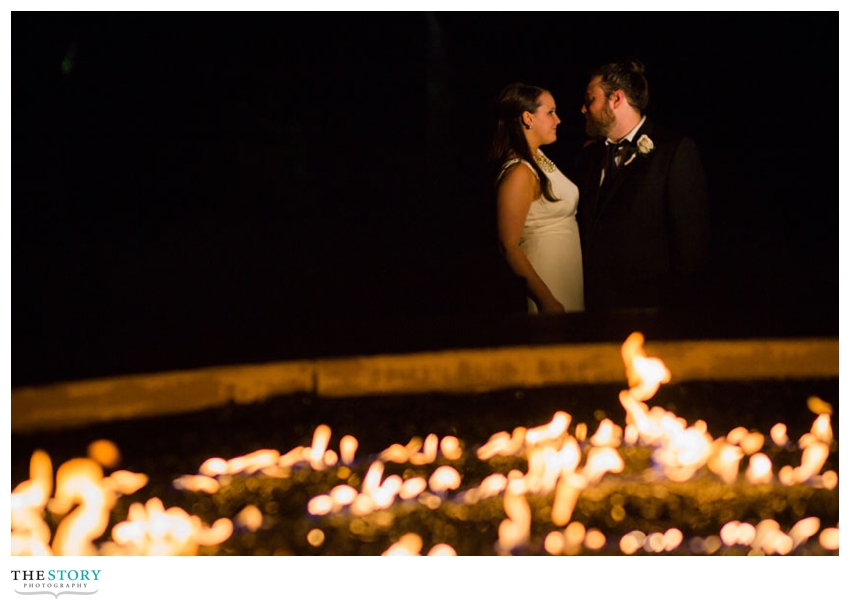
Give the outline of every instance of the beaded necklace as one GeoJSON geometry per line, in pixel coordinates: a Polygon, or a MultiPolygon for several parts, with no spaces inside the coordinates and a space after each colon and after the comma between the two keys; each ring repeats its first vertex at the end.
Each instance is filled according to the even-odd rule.
{"type": "Polygon", "coordinates": [[[539,167],[543,169],[545,172],[550,173],[555,172],[556,166],[542,151],[538,149],[536,153],[534,154],[534,158],[539,167]]]}

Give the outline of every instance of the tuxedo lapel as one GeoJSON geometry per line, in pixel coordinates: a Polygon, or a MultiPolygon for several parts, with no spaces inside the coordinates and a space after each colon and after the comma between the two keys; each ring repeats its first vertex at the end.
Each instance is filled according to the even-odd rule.
{"type": "MultiPolygon", "coordinates": [[[[620,188],[623,183],[635,169],[635,164],[638,158],[634,158],[628,165],[624,164],[619,167],[608,183],[608,176],[603,183],[600,192],[600,207],[609,201],[620,188]]],[[[623,164],[628,159],[624,157],[623,164]]]]}
{"type": "Polygon", "coordinates": [[[647,134],[651,132],[652,122],[647,118],[642,126],[636,133],[629,148],[630,150],[623,159],[622,163],[614,175],[612,181],[608,183],[603,182],[602,186],[598,191],[595,218],[598,218],[604,211],[605,207],[628,180],[634,177],[635,174],[643,169],[644,163],[648,162],[648,159],[635,154],[637,141],[643,134],[647,134]]]}

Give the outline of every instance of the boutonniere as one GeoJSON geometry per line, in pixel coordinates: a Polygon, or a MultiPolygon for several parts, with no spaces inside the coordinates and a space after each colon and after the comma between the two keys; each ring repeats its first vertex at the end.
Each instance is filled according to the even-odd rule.
{"type": "Polygon", "coordinates": [[[647,157],[655,148],[654,142],[645,134],[642,134],[638,139],[635,146],[630,146],[628,159],[624,162],[624,166],[626,166],[633,161],[636,156],[647,157]]]}

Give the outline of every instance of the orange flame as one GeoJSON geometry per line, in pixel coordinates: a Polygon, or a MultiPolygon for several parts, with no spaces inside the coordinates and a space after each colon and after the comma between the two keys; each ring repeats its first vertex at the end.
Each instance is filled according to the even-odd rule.
{"type": "Polygon", "coordinates": [[[322,424],[315,429],[310,450],[310,463],[314,470],[322,470],[325,468],[324,461],[324,455],[330,440],[331,434],[331,430],[329,426],[322,424]]]}
{"type": "Polygon", "coordinates": [[[36,450],[30,458],[30,478],[16,486],[11,495],[11,555],[16,556],[47,556],[53,553],[49,545],[51,532],[43,517],[43,510],[47,504],[53,488],[52,462],[48,454],[41,450],[36,450]]]}
{"type": "Polygon", "coordinates": [[[645,337],[639,332],[635,332],[629,335],[621,347],[621,353],[625,367],[628,384],[633,397],[639,401],[645,401],[653,397],[662,383],[668,383],[671,378],[671,373],[660,359],[647,357],[643,347],[645,337]]]}
{"type": "Polygon", "coordinates": [[[712,454],[708,461],[708,468],[722,479],[726,484],[731,484],[736,481],[739,471],[740,462],[743,457],[743,453],[740,447],[727,443],[725,439],[721,438],[714,441],[712,445],[712,454]]]}
{"type": "MultiPolygon", "coordinates": [[[[307,511],[311,516],[325,516],[347,507],[354,518],[374,513],[388,526],[395,499],[414,500],[426,508],[437,509],[448,499],[466,506],[501,494],[506,517],[499,526],[495,549],[502,555],[531,543],[531,511],[527,494],[553,494],[551,522],[564,529],[547,533],[543,546],[549,554],[579,554],[583,548],[600,551],[608,541],[602,532],[571,520],[582,491],[605,476],[622,472],[626,465],[618,449],[622,442],[652,447],[652,459],[672,481],[686,481],[704,466],[729,484],[737,482],[742,458],[749,456],[745,479],[752,485],[771,483],[773,463],[761,450],[766,437],[739,426],[715,441],[708,433],[705,422],[699,420],[692,425],[662,408],[645,404],[672,375],[661,360],[645,356],[642,334],[634,332],[621,347],[629,388],[618,395],[627,417],[624,429],[604,418],[591,438],[584,466],[580,466],[587,433],[587,424],[577,424],[574,437],[567,434],[573,417],[559,410],[547,424],[494,434],[476,452],[479,459],[524,456],[528,472],[492,473],[474,487],[448,498],[445,493],[462,488],[461,473],[451,465],[437,466],[427,480],[406,470],[404,477],[394,474],[384,478],[384,463],[430,465],[441,455],[445,460],[458,461],[464,456],[462,442],[456,436],[413,438],[405,445],[392,443],[367,470],[359,491],[346,483],[308,500],[307,511]]],[[[51,458],[43,451],[35,451],[30,462],[30,477],[12,491],[12,554],[50,555],[55,554],[94,555],[100,552],[93,542],[107,531],[108,515],[119,494],[129,495],[147,484],[147,476],[119,469],[104,479],[102,466],[114,467],[121,453],[107,440],[89,446],[93,459],[72,459],[57,470],[55,497],[49,499],[53,486],[51,458]],[[43,509],[62,517],[52,544],[43,509]]],[[[263,515],[256,506],[248,505],[232,521],[221,518],[209,526],[178,508],[165,509],[160,499],[130,505],[128,519],[112,527],[112,543],[101,544],[100,554],[196,554],[200,546],[219,544],[230,537],[234,524],[253,533],[263,525],[263,515]]],[[[328,448],[332,431],[324,424],[315,429],[311,446],[299,446],[284,454],[269,448],[231,459],[209,458],[199,467],[199,474],[179,476],[172,483],[176,489],[214,493],[229,481],[227,475],[262,473],[288,477],[294,465],[307,462],[316,471],[353,463],[359,442],[352,436],[341,437],[339,455],[328,448]]],[[[820,520],[809,516],[784,533],[775,521],[763,520],[757,526],[730,520],[717,535],[689,544],[692,550],[712,554],[724,544],[750,546],[750,554],[787,554],[819,533],[821,547],[838,550],[838,527],[820,530],[820,520]]],[[[834,470],[823,471],[833,442],[830,405],[812,396],[808,407],[818,415],[809,433],[800,438],[801,463],[798,467],[784,466],[777,475],[781,484],[808,483],[811,487],[835,489],[839,480],[834,470]]],[[[677,551],[685,538],[678,528],[662,531],[633,531],[620,538],[619,549],[624,553],[677,551]]],[[[422,554],[422,538],[409,532],[388,548],[384,555],[422,554]]],[[[780,447],[790,444],[784,423],[772,426],[769,437],[780,447]]],[[[427,555],[457,555],[452,545],[436,544],[427,555]]],[[[323,545],[324,533],[314,528],[307,539],[313,547],[323,545]]],[[[357,479],[350,469],[339,468],[338,479],[357,479]]]]}
{"type": "Polygon", "coordinates": [[[358,446],[358,440],[354,437],[350,435],[345,435],[340,440],[340,453],[342,460],[345,465],[351,465],[354,460],[358,446]]]}
{"type": "Polygon", "coordinates": [[[747,480],[752,484],[767,484],[771,482],[773,478],[772,469],[772,462],[768,456],[762,453],[756,453],[750,457],[746,475],[747,480]]]}
{"type": "Polygon", "coordinates": [[[572,419],[568,413],[561,411],[557,411],[553,416],[552,420],[547,424],[528,429],[525,434],[525,440],[527,445],[534,445],[546,440],[552,440],[560,436],[567,431],[572,419]]]}
{"type": "Polygon", "coordinates": [[[381,556],[417,556],[421,554],[423,543],[422,539],[417,533],[406,533],[396,542],[389,547],[381,556]]]}
{"type": "Polygon", "coordinates": [[[459,460],[463,453],[462,445],[457,437],[449,435],[444,437],[440,442],[440,450],[444,457],[449,460],[459,460]]]}
{"type": "Polygon", "coordinates": [[[428,482],[429,487],[436,493],[438,493],[459,488],[461,483],[461,475],[455,468],[445,465],[437,468],[432,474],[428,482]]]}
{"type": "Polygon", "coordinates": [[[205,526],[199,517],[187,513],[178,507],[166,509],[159,498],[151,498],[145,505],[135,503],[130,506],[127,520],[113,526],[112,537],[123,554],[164,556],[171,555],[196,555],[199,547],[219,544],[227,540],[233,532],[233,523],[228,519],[218,519],[209,527],[205,526]]]}
{"type": "Polygon", "coordinates": [[[103,475],[102,468],[93,460],[86,458],[76,458],[63,463],[57,471],[56,492],[53,499],[48,506],[51,512],[58,514],[66,514],[77,504],[76,509],[61,520],[54,537],[52,547],[55,554],[60,555],[91,556],[97,553],[93,542],[106,531],[109,519],[109,513],[114,503],[114,498],[102,486],[103,475]]]}
{"type": "Polygon", "coordinates": [[[531,525],[531,509],[525,497],[525,484],[521,473],[515,470],[508,475],[508,484],[504,494],[503,505],[508,518],[502,521],[499,526],[498,533],[497,550],[503,554],[508,554],[516,548],[526,546],[530,539],[531,525]]]}
{"type": "Polygon", "coordinates": [[[429,434],[426,438],[421,452],[413,453],[410,457],[410,462],[415,465],[426,465],[435,461],[438,453],[439,443],[439,439],[436,434],[429,434]]]}
{"type": "Polygon", "coordinates": [[[610,419],[603,419],[600,423],[595,434],[591,437],[590,441],[593,446],[602,447],[602,446],[619,447],[622,439],[623,431],[620,427],[616,426],[610,419]]]}

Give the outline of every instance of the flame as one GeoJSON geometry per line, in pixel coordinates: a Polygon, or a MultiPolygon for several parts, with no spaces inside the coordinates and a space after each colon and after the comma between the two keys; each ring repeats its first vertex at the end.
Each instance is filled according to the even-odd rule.
{"type": "Polygon", "coordinates": [[[351,505],[357,497],[357,491],[354,487],[347,485],[338,485],[330,491],[329,496],[332,500],[334,505],[334,510],[338,507],[342,507],[351,505]]]}
{"type": "MultiPolygon", "coordinates": [[[[295,466],[321,471],[343,465],[330,475],[347,482],[309,499],[305,510],[312,517],[326,516],[346,508],[354,519],[373,514],[378,526],[386,528],[393,522],[395,499],[408,500],[401,508],[453,508],[464,521],[468,506],[500,495],[506,518],[500,522],[495,549],[500,554],[512,554],[531,545],[532,512],[527,495],[552,496],[551,521],[559,529],[547,533],[542,546],[548,554],[580,554],[582,550],[600,550],[608,543],[604,533],[572,518],[582,492],[607,476],[625,472],[625,462],[619,450],[621,444],[649,447],[654,468],[674,482],[685,482],[704,466],[729,485],[738,482],[742,459],[749,457],[744,477],[749,485],[769,485],[773,480],[773,461],[762,451],[766,436],[739,426],[716,440],[709,435],[704,421],[689,422],[660,407],[645,404],[672,375],[661,360],[645,356],[642,334],[633,333],[621,347],[629,386],[618,395],[627,423],[622,427],[604,418],[588,441],[587,424],[578,423],[570,436],[571,415],[558,410],[546,424],[494,434],[474,452],[481,462],[496,457],[525,459],[525,474],[515,467],[506,475],[494,471],[477,485],[462,491],[462,475],[454,465],[437,465],[426,479],[411,469],[384,477],[386,464],[434,465],[438,457],[454,462],[464,457],[464,446],[457,436],[430,434],[390,445],[371,463],[358,488],[359,473],[347,468],[354,464],[359,441],[348,434],[339,440],[339,454],[329,448],[332,430],[325,424],[316,427],[310,446],[298,446],[283,455],[275,449],[263,449],[227,460],[217,457],[206,459],[195,474],[179,476],[171,483],[175,489],[215,494],[236,475],[263,474],[289,478],[295,466]]],[[[119,496],[132,494],[148,484],[148,476],[118,469],[105,478],[102,469],[115,467],[120,459],[118,447],[105,439],[89,445],[90,458],[71,459],[57,470],[54,496],[52,461],[43,450],[32,453],[29,478],[12,491],[12,555],[137,555],[196,554],[201,546],[221,544],[231,536],[235,525],[251,533],[263,528],[263,512],[247,503],[233,519],[217,519],[210,527],[179,508],[166,508],[158,498],[130,505],[127,520],[116,524],[108,535],[113,539],[96,547],[95,542],[107,533],[109,514],[119,496]],[[53,543],[44,510],[56,517],[58,524],[53,543]]],[[[756,525],[733,520],[723,525],[718,536],[691,539],[685,546],[695,553],[713,554],[723,545],[749,547],[749,554],[786,555],[816,536],[824,550],[838,550],[838,526],[821,530],[820,519],[808,516],[784,533],[775,520],[763,520],[756,525]]],[[[817,416],[809,432],[799,438],[800,466],[783,466],[776,475],[783,486],[806,482],[813,488],[837,489],[838,475],[834,470],[823,470],[834,442],[831,405],[812,396],[807,404],[817,416]]],[[[684,544],[681,529],[672,529],[629,532],[619,539],[619,548],[623,554],[674,552],[684,544]]],[[[422,537],[408,532],[385,550],[384,555],[421,555],[423,547],[422,537]]],[[[769,437],[780,449],[790,445],[785,424],[774,424],[769,437]]],[[[304,528],[310,546],[324,545],[324,531],[304,528]]],[[[458,555],[450,544],[435,544],[428,556],[458,555]]],[[[626,520],[622,502],[609,513],[616,522],[626,520]]]]}
{"type": "Polygon", "coordinates": [[[750,457],[746,475],[747,481],[754,485],[761,484],[769,484],[772,480],[773,476],[772,471],[772,462],[768,456],[762,453],[756,453],[750,457]]]}
{"type": "Polygon", "coordinates": [[[379,486],[372,491],[371,496],[375,504],[375,508],[384,509],[388,508],[392,505],[402,486],[402,480],[400,476],[396,475],[391,475],[384,480],[379,486]]]}
{"type": "Polygon", "coordinates": [[[328,495],[323,494],[321,495],[315,496],[309,500],[307,507],[308,513],[314,516],[320,516],[328,514],[332,512],[334,508],[334,500],[328,495]]]}
{"type": "Polygon", "coordinates": [[[827,459],[829,454],[829,449],[827,445],[818,441],[807,446],[803,451],[801,465],[794,469],[794,479],[796,483],[804,483],[814,475],[819,473],[827,459]]]}
{"type": "Polygon", "coordinates": [[[565,547],[569,550],[578,549],[584,542],[586,535],[586,528],[581,522],[573,521],[567,525],[564,531],[565,547]]]}
{"type": "Polygon", "coordinates": [[[308,447],[299,446],[292,449],[279,457],[276,466],[281,469],[287,469],[291,468],[299,463],[309,460],[311,453],[311,449],[308,447]]]}
{"type": "Polygon", "coordinates": [[[830,470],[823,473],[821,477],[821,485],[828,490],[832,490],[836,488],[838,484],[838,474],[834,471],[830,470]]]}
{"type": "Polygon", "coordinates": [[[433,492],[438,493],[459,488],[461,483],[461,475],[455,468],[445,465],[437,468],[432,474],[428,482],[429,487],[433,492]]]}
{"type": "Polygon", "coordinates": [[[280,455],[279,451],[272,449],[261,449],[245,455],[233,458],[227,461],[226,473],[232,475],[243,473],[248,474],[253,474],[265,468],[278,464],[280,459],[280,455]]]}
{"type": "Polygon", "coordinates": [[[592,447],[588,453],[586,463],[582,470],[582,474],[586,477],[589,483],[594,483],[601,479],[607,472],[617,473],[622,472],[625,466],[624,461],[616,449],[612,447],[592,447]]]}
{"type": "Polygon", "coordinates": [[[112,531],[112,538],[123,551],[123,554],[164,556],[171,555],[196,555],[199,547],[220,544],[228,539],[233,531],[233,523],[228,519],[217,519],[211,527],[206,527],[198,517],[176,507],[165,509],[163,503],[157,498],[152,498],[143,505],[137,502],[130,506],[127,520],[115,525],[112,531]]]}
{"type": "Polygon", "coordinates": [[[217,457],[207,459],[200,467],[199,470],[200,474],[212,477],[227,474],[228,468],[228,463],[224,458],[217,457]]]}
{"type": "Polygon", "coordinates": [[[340,453],[342,461],[346,465],[351,465],[354,461],[359,444],[357,439],[350,435],[345,435],[340,440],[340,453]]]}
{"type": "Polygon", "coordinates": [[[406,533],[396,542],[389,547],[381,556],[417,556],[421,554],[423,543],[422,539],[417,533],[406,533]]]}
{"type": "Polygon", "coordinates": [[[599,529],[588,529],[585,536],[584,546],[590,550],[600,550],[606,545],[606,537],[599,529]]]}
{"type": "Polygon", "coordinates": [[[87,449],[87,454],[89,458],[93,460],[106,469],[115,469],[120,462],[121,458],[120,451],[115,443],[107,439],[101,439],[91,442],[87,449]]]}
{"type": "Polygon", "coordinates": [[[440,543],[432,547],[426,556],[457,556],[457,552],[453,547],[449,545],[444,543],[440,543]]]}
{"type": "Polygon", "coordinates": [[[367,495],[369,495],[379,487],[384,471],[384,465],[379,459],[371,464],[364,478],[362,485],[362,492],[367,495]]]}
{"type": "Polygon", "coordinates": [[[543,441],[555,439],[565,432],[570,424],[572,419],[570,415],[562,411],[558,411],[553,416],[552,420],[547,424],[528,429],[525,434],[525,440],[527,445],[535,445],[543,441]]]}
{"type": "Polygon", "coordinates": [[[621,353],[625,367],[628,383],[632,396],[639,401],[645,401],[653,397],[662,383],[668,383],[671,378],[671,373],[660,359],[647,357],[643,347],[645,337],[637,331],[629,335],[621,347],[621,353]]]}
{"type": "Polygon", "coordinates": [[[186,490],[196,492],[202,492],[210,494],[216,493],[220,487],[220,483],[216,479],[201,475],[183,475],[172,481],[172,486],[178,490],[186,490]]]}
{"type": "Polygon", "coordinates": [[[94,540],[100,537],[106,531],[109,519],[109,513],[114,503],[114,497],[102,487],[103,473],[99,463],[87,458],[76,458],[63,463],[57,471],[55,495],[48,505],[49,510],[56,514],[66,515],[57,528],[52,544],[53,552],[58,555],[90,556],[96,554],[94,540]],[[75,505],[79,506],[68,514],[75,505]]]}
{"type": "Polygon", "coordinates": [[[419,477],[413,477],[404,481],[399,492],[399,497],[404,500],[412,499],[417,497],[424,492],[428,485],[427,481],[423,478],[419,477]]]}
{"type": "Polygon", "coordinates": [[[625,444],[630,445],[634,445],[638,444],[640,438],[640,434],[637,426],[629,424],[625,427],[624,432],[624,440],[625,444]]]}
{"type": "Polygon", "coordinates": [[[720,538],[723,543],[728,546],[740,545],[747,546],[752,545],[756,538],[757,532],[756,527],[749,523],[744,523],[736,520],[727,522],[721,529],[720,534],[720,538]]]}
{"type": "Polygon", "coordinates": [[[664,535],[659,532],[653,532],[646,537],[643,547],[647,552],[658,553],[663,552],[665,548],[664,535]]]}
{"type": "Polygon", "coordinates": [[[544,548],[550,555],[558,555],[563,554],[566,543],[565,544],[564,532],[553,531],[548,533],[544,540],[544,548]]]}
{"type": "Polygon", "coordinates": [[[42,450],[36,450],[30,458],[30,478],[17,486],[12,493],[12,511],[29,508],[38,509],[45,508],[53,488],[52,467],[52,462],[48,454],[42,450]]]}
{"type": "Polygon", "coordinates": [[[16,486],[11,495],[11,555],[16,556],[46,556],[54,554],[50,546],[51,531],[44,519],[42,513],[49,500],[53,487],[53,479],[52,462],[48,454],[42,450],[36,450],[32,455],[30,461],[30,478],[16,486]]]}
{"type": "Polygon", "coordinates": [[[778,423],[771,427],[770,434],[771,438],[776,445],[780,447],[785,447],[789,443],[789,439],[787,435],[787,426],[783,423],[778,423]]]}
{"type": "Polygon", "coordinates": [[[653,454],[653,460],[661,466],[668,478],[678,482],[683,482],[691,478],[696,472],[700,468],[708,462],[711,455],[711,438],[700,423],[685,429],[683,420],[677,418],[666,412],[653,415],[656,420],[652,433],[647,433],[647,441],[649,436],[654,436],[651,443],[657,447],[653,454]]]}
{"type": "Polygon", "coordinates": [[[456,460],[460,459],[463,453],[462,445],[457,437],[449,435],[444,437],[440,442],[440,450],[444,457],[449,460],[456,460]]]}
{"type": "Polygon", "coordinates": [[[410,462],[415,465],[426,465],[435,461],[438,453],[439,443],[439,439],[436,434],[429,434],[424,441],[421,452],[413,453],[410,457],[410,462]]]}
{"type": "Polygon", "coordinates": [[[746,455],[751,455],[761,450],[764,444],[764,437],[761,433],[755,432],[751,432],[742,427],[738,427],[729,432],[726,437],[726,441],[731,445],[740,446],[742,451],[746,455]]]}
{"type": "Polygon", "coordinates": [[[591,437],[590,441],[593,446],[600,447],[606,446],[615,448],[619,447],[622,441],[623,431],[620,427],[615,425],[610,419],[603,419],[600,423],[595,434],[591,437]]]}
{"type": "Polygon", "coordinates": [[[831,404],[816,396],[812,396],[807,399],[807,405],[810,411],[818,415],[823,414],[832,415],[833,411],[831,404]]]}
{"type": "Polygon", "coordinates": [[[531,510],[525,495],[525,484],[521,473],[515,470],[508,475],[508,481],[503,500],[504,510],[508,517],[500,523],[498,533],[497,550],[503,554],[509,554],[512,550],[526,546],[530,540],[531,522],[531,510]]]}
{"type": "Polygon", "coordinates": [[[361,493],[360,492],[350,506],[350,512],[355,516],[364,516],[373,512],[376,508],[374,501],[369,494],[361,493]]]}
{"type": "Polygon", "coordinates": [[[740,426],[733,429],[727,433],[726,440],[729,444],[736,445],[740,445],[743,440],[748,436],[749,432],[746,428],[740,426]]]}
{"type": "Polygon", "coordinates": [[[620,550],[627,555],[632,555],[644,546],[646,538],[646,534],[638,530],[634,530],[624,535],[621,539],[619,543],[620,550]]]}
{"type": "Polygon", "coordinates": [[[129,495],[134,493],[147,485],[149,479],[147,475],[140,473],[135,473],[125,470],[116,470],[108,477],[104,479],[103,484],[104,488],[112,491],[117,494],[129,495]]]}
{"type": "Polygon", "coordinates": [[[833,438],[833,433],[831,425],[831,415],[827,413],[822,413],[818,415],[811,428],[811,433],[819,440],[827,445],[831,445],[833,438]]]}
{"type": "Polygon", "coordinates": [[[587,424],[583,422],[577,424],[574,433],[576,439],[583,442],[587,439],[587,424]]]}
{"type": "Polygon", "coordinates": [[[788,535],[792,540],[792,550],[805,542],[819,531],[820,527],[820,519],[817,517],[807,517],[797,522],[789,531],[788,535]]]}
{"type": "Polygon", "coordinates": [[[325,469],[324,460],[324,455],[329,443],[330,438],[332,433],[330,427],[324,424],[320,424],[314,431],[312,442],[310,449],[310,461],[311,465],[314,470],[321,470],[325,469]]]}
{"type": "Polygon", "coordinates": [[[793,546],[793,541],[789,536],[782,532],[779,523],[772,519],[766,519],[759,522],[755,528],[755,534],[753,539],[751,545],[755,554],[778,554],[783,555],[789,553],[793,546]]]}
{"type": "Polygon", "coordinates": [[[379,454],[379,458],[384,461],[402,464],[406,463],[409,459],[410,455],[406,447],[400,444],[396,443],[386,449],[379,454]]]}
{"type": "Polygon", "coordinates": [[[263,523],[263,515],[259,508],[253,504],[249,504],[242,509],[236,516],[234,520],[235,525],[245,529],[250,532],[255,532],[261,528],[263,523]]]}
{"type": "Polygon", "coordinates": [[[567,437],[559,450],[552,445],[539,446],[531,448],[527,454],[528,470],[525,479],[527,490],[533,493],[549,493],[553,491],[560,475],[575,471],[581,458],[581,450],[576,440],[572,437],[567,437]]]}
{"type": "Polygon", "coordinates": [[[825,529],[820,533],[819,542],[822,547],[828,550],[839,550],[839,531],[837,527],[834,527],[825,529]]]}
{"type": "Polygon", "coordinates": [[[715,441],[712,445],[712,453],[707,463],[710,470],[721,478],[725,483],[730,484],[734,483],[738,477],[740,462],[743,457],[743,452],[740,447],[727,443],[725,439],[721,438],[715,441]]]}
{"type": "Polygon", "coordinates": [[[571,474],[561,475],[556,487],[551,517],[553,523],[557,526],[567,525],[572,515],[579,496],[582,490],[587,487],[588,481],[583,474],[571,474]]]}
{"type": "Polygon", "coordinates": [[[526,429],[522,427],[516,427],[512,434],[503,431],[495,434],[483,445],[477,451],[477,455],[479,459],[486,460],[496,456],[502,456],[509,457],[517,454],[525,443],[525,439],[526,429]]]}
{"type": "Polygon", "coordinates": [[[794,469],[791,465],[786,465],[781,468],[778,474],[778,479],[782,485],[786,486],[790,486],[795,484],[795,478],[794,469]]]}
{"type": "Polygon", "coordinates": [[[500,473],[493,473],[483,479],[479,485],[466,491],[463,496],[464,503],[469,504],[477,503],[478,501],[499,495],[507,486],[508,481],[507,477],[500,473]]]}
{"type": "Polygon", "coordinates": [[[671,552],[677,549],[681,544],[684,538],[682,531],[677,528],[669,528],[663,535],[663,545],[664,551],[671,552]]]}

